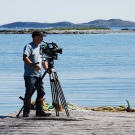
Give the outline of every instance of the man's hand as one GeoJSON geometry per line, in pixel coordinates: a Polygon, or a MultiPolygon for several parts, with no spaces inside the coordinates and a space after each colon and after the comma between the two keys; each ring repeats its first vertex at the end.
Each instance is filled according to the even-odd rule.
{"type": "Polygon", "coordinates": [[[33,66],[34,70],[38,71],[41,70],[39,66],[35,65],[33,66]]]}
{"type": "Polygon", "coordinates": [[[50,70],[48,70],[48,74],[51,75],[52,73],[52,71],[50,70]]]}

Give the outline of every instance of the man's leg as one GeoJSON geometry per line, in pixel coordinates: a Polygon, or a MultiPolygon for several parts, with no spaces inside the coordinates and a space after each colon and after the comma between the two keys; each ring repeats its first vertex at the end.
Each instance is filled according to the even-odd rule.
{"type": "Polygon", "coordinates": [[[34,86],[36,81],[36,79],[32,77],[24,77],[25,82],[25,86],[26,90],[25,92],[24,105],[25,103],[26,105],[25,106],[23,112],[23,117],[29,117],[31,106],[31,97],[29,100],[28,99],[32,92],[34,90],[34,86]],[[28,101],[27,104],[26,103],[25,101],[27,101],[27,99],[28,101]]]}
{"type": "Polygon", "coordinates": [[[42,81],[37,89],[37,93],[36,106],[36,116],[51,116],[51,113],[45,113],[43,107],[44,98],[43,98],[45,94],[44,85],[43,87],[44,83],[42,81]]]}

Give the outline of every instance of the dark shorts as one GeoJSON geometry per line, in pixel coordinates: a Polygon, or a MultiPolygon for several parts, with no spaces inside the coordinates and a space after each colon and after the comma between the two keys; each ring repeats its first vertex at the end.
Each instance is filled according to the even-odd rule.
{"type": "Polygon", "coordinates": [[[44,85],[43,87],[44,83],[42,81],[39,85],[39,80],[41,79],[37,77],[34,77],[24,76],[25,86],[26,90],[25,91],[25,99],[26,101],[28,97],[29,99],[29,97],[34,90],[38,90],[37,91],[37,98],[43,98],[45,94],[44,85]],[[38,85],[40,86],[37,87],[37,89],[34,88],[38,85]]]}

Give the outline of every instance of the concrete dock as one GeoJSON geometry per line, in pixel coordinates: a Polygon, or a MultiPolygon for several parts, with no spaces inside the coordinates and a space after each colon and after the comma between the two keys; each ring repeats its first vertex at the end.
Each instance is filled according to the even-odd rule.
{"type": "Polygon", "coordinates": [[[56,115],[55,111],[51,111],[52,115],[51,117],[35,117],[35,111],[31,109],[31,113],[30,117],[26,118],[22,117],[21,113],[19,118],[15,116],[19,113],[17,112],[16,112],[7,116],[0,116],[0,135],[6,135],[4,134],[11,135],[20,135],[24,134],[35,135],[134,135],[135,133],[135,112],[125,112],[127,111],[119,112],[108,112],[94,111],[88,110],[82,111],[69,111],[70,115],[71,116],[67,117],[65,111],[60,112],[60,116],[56,116],[56,115]]]}

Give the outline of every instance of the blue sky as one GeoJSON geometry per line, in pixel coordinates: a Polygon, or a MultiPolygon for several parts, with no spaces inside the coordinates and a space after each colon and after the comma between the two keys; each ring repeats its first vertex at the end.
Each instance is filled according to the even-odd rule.
{"type": "Polygon", "coordinates": [[[21,21],[22,22],[40,22],[45,23],[43,22],[51,23],[64,21],[68,21],[74,23],[82,23],[92,21],[98,19],[106,19],[104,20],[113,19],[118,19],[127,20],[135,22],[135,16],[134,18],[135,8],[135,0],[0,0],[0,25],[15,22],[21,21]]]}

